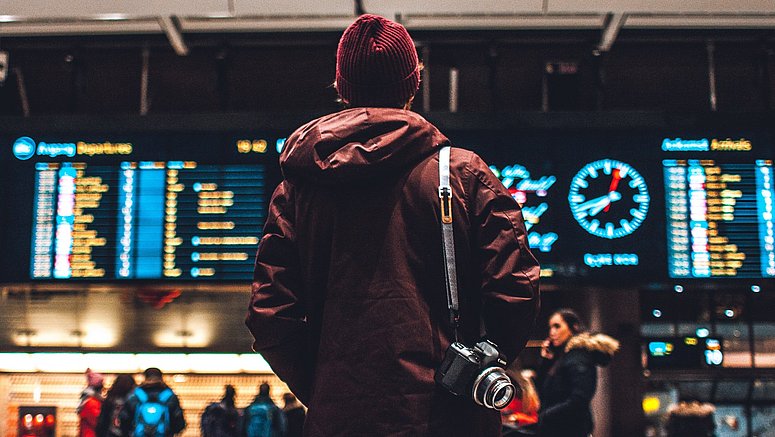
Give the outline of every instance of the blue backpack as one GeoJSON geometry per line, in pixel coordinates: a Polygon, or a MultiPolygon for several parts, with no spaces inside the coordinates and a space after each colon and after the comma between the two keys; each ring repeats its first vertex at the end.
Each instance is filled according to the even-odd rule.
{"type": "Polygon", "coordinates": [[[253,403],[245,409],[245,430],[247,437],[272,437],[273,413],[273,405],[265,403],[253,403]]]}
{"type": "Polygon", "coordinates": [[[170,415],[167,401],[172,397],[173,393],[169,388],[167,388],[152,398],[142,389],[139,386],[134,393],[139,402],[135,412],[135,425],[133,437],[165,437],[168,433],[170,426],[170,415]]]}

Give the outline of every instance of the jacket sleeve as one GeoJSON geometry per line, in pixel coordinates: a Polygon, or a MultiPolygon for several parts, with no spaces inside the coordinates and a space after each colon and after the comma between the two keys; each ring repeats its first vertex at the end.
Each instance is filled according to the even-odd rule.
{"type": "Polygon", "coordinates": [[[186,426],[185,417],[178,398],[174,393],[168,402],[170,417],[170,428],[174,434],[181,432],[186,426]]]}
{"type": "Polygon", "coordinates": [[[302,286],[300,280],[301,271],[295,229],[293,221],[294,211],[290,184],[284,180],[276,189],[271,200],[262,238],[257,251],[252,287],[252,295],[246,323],[254,338],[253,349],[261,354],[275,372],[289,387],[302,402],[308,401],[309,380],[304,369],[305,360],[302,355],[307,333],[306,311],[302,299],[302,286]]]}
{"type": "Polygon", "coordinates": [[[526,343],[534,326],[540,300],[538,283],[540,271],[539,265],[529,249],[521,208],[480,157],[474,155],[467,168],[470,173],[470,183],[468,205],[471,216],[474,255],[479,264],[481,282],[482,314],[488,338],[495,342],[510,363],[515,359],[526,343]]]}
{"type": "Polygon", "coordinates": [[[595,393],[597,381],[597,370],[595,365],[586,360],[575,360],[560,370],[570,389],[569,395],[565,400],[542,411],[539,418],[539,423],[560,423],[570,417],[579,417],[579,412],[585,412],[595,393]]]}

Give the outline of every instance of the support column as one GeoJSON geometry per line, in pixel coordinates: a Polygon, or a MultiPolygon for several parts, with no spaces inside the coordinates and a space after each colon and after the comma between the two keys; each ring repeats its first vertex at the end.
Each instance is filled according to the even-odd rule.
{"type": "Polygon", "coordinates": [[[605,333],[620,341],[620,349],[610,366],[599,369],[597,393],[591,404],[595,422],[594,437],[634,436],[643,435],[644,419],[642,408],[643,387],[644,383],[641,365],[641,356],[639,332],[639,299],[637,290],[598,290],[589,293],[590,330],[605,333]]]}

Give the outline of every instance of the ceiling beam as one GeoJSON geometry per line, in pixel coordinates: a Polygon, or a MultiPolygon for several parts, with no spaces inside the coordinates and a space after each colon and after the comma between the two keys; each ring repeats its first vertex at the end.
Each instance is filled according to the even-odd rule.
{"type": "Polygon", "coordinates": [[[619,32],[627,19],[627,15],[620,12],[608,14],[603,30],[600,43],[598,45],[597,49],[601,52],[608,52],[617,38],[619,32]]]}
{"type": "Polygon", "coordinates": [[[162,16],[158,18],[160,26],[167,37],[171,45],[176,53],[181,56],[185,56],[188,54],[189,50],[183,37],[177,17],[173,16],[162,16]]]}

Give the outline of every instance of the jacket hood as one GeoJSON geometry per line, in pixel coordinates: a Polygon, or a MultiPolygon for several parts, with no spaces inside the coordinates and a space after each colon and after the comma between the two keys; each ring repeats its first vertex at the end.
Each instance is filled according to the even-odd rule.
{"type": "Polygon", "coordinates": [[[284,176],[289,179],[306,179],[325,184],[334,184],[376,178],[409,167],[423,159],[448,142],[447,138],[421,116],[408,110],[389,108],[366,108],[360,107],[345,110],[316,119],[299,128],[288,138],[280,157],[280,163],[284,176]]]}
{"type": "Polygon", "coordinates": [[[611,360],[619,348],[619,342],[615,339],[604,334],[599,334],[581,333],[572,337],[568,342],[565,349],[566,352],[576,349],[585,350],[591,354],[596,364],[603,366],[607,365],[611,360]]]}

